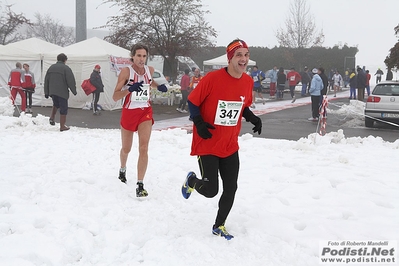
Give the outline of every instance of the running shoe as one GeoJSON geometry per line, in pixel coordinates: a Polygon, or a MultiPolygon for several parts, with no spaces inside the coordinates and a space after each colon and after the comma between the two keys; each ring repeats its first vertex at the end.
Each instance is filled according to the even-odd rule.
{"type": "Polygon", "coordinates": [[[190,171],[187,175],[187,176],[183,185],[182,186],[182,194],[185,199],[188,199],[191,195],[191,194],[194,189],[194,187],[190,187],[189,184],[189,180],[196,177],[196,174],[194,172],[190,171]]]}
{"type": "Polygon", "coordinates": [[[218,227],[213,226],[212,233],[215,235],[223,237],[227,240],[230,240],[235,237],[234,236],[228,233],[224,225],[221,225],[218,227]]]}
{"type": "Polygon", "coordinates": [[[126,172],[119,171],[121,172],[119,172],[119,177],[117,178],[119,178],[121,182],[126,183],[127,179],[126,181],[126,172]]]}
{"type": "Polygon", "coordinates": [[[136,197],[146,197],[148,196],[148,192],[144,189],[144,187],[143,183],[139,182],[137,182],[136,195],[136,197]]]}

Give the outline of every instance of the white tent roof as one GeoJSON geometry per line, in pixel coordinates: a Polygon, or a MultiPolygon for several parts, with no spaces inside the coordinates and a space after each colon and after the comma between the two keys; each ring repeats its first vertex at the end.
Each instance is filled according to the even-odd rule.
{"type": "Polygon", "coordinates": [[[65,53],[69,59],[79,60],[86,61],[96,61],[100,58],[107,58],[111,55],[117,57],[130,58],[130,51],[115,45],[96,37],[94,37],[56,50],[54,50],[45,54],[46,59],[55,61],[58,54],[65,53]]]}
{"type": "MultiPolygon", "coordinates": [[[[209,60],[203,61],[203,65],[206,66],[227,66],[228,64],[227,55],[225,54],[220,56],[209,60]]],[[[248,66],[252,66],[256,65],[256,62],[252,60],[249,60],[248,66]]]]}
{"type": "MultiPolygon", "coordinates": [[[[94,37],[89,39],[58,49],[52,51],[44,54],[43,64],[45,73],[50,66],[55,63],[58,54],[63,53],[68,57],[66,64],[71,68],[76,80],[77,90],[77,95],[69,97],[68,104],[69,106],[75,108],[81,108],[92,101],[92,95],[87,96],[81,88],[82,81],[89,78],[93,70],[95,65],[99,64],[101,67],[101,75],[104,86],[104,93],[101,94],[99,103],[103,109],[110,110],[121,108],[121,101],[115,102],[112,98],[113,92],[118,79],[117,67],[112,60],[115,58],[122,58],[129,61],[130,55],[130,51],[115,45],[96,37],[94,37]]],[[[43,100],[42,105],[50,105],[52,101],[47,101],[43,100]]]]}
{"type": "Polygon", "coordinates": [[[13,47],[29,51],[29,52],[38,54],[42,54],[61,48],[61,46],[56,45],[40,39],[36,38],[30,38],[28,39],[27,39],[12,43],[8,44],[7,46],[13,47]]]}
{"type": "Polygon", "coordinates": [[[15,47],[7,45],[3,46],[0,46],[0,61],[7,60],[19,61],[19,62],[23,61],[36,60],[40,60],[40,55],[36,53],[33,53],[29,51],[15,47]]]}

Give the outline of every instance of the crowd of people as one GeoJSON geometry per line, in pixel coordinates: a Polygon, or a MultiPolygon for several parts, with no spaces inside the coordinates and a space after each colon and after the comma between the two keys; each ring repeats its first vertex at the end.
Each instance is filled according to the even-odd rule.
{"type": "MultiPolygon", "coordinates": [[[[308,119],[312,121],[317,121],[319,116],[318,111],[322,102],[323,96],[328,94],[328,92],[333,92],[333,97],[337,97],[337,92],[341,91],[349,85],[349,99],[356,99],[360,101],[364,101],[366,92],[370,96],[370,84],[371,76],[370,71],[363,67],[358,66],[351,70],[347,68],[343,76],[337,69],[331,69],[327,75],[323,67],[313,68],[311,72],[306,65],[301,72],[297,72],[293,66],[288,72],[282,67],[278,68],[275,66],[270,70],[265,73],[260,70],[255,65],[252,70],[250,67],[246,73],[254,80],[253,95],[253,103],[257,93],[264,105],[264,97],[260,95],[263,89],[259,88],[262,81],[267,77],[270,79],[269,99],[283,100],[285,91],[289,89],[292,104],[296,100],[295,89],[297,85],[301,84],[300,94],[302,97],[311,96],[312,108],[312,116],[308,119]]],[[[380,83],[384,72],[379,68],[374,75],[376,76],[376,83],[380,83]]],[[[388,68],[386,76],[386,81],[393,80],[393,75],[392,70],[388,68]]],[[[254,103],[250,107],[255,108],[254,103]]]]}

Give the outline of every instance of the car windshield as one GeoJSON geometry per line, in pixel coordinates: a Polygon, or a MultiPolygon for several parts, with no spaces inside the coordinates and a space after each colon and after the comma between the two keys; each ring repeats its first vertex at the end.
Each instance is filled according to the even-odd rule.
{"type": "Polygon", "coordinates": [[[392,95],[399,96],[399,84],[379,84],[374,88],[373,93],[375,95],[386,95],[390,96],[392,95]]]}

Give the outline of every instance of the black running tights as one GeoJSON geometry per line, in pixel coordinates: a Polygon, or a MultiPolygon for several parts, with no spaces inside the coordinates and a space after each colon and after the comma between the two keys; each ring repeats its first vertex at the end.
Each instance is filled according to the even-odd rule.
{"type": "Polygon", "coordinates": [[[239,160],[238,151],[233,154],[225,158],[221,158],[213,155],[198,156],[198,161],[202,179],[197,179],[195,182],[195,189],[201,194],[206,197],[211,198],[218,194],[219,186],[218,173],[220,173],[223,186],[223,191],[219,201],[219,208],[215,222],[215,226],[217,227],[221,225],[225,222],[234,202],[235,195],[237,188],[237,184],[239,168],[239,160]]]}

